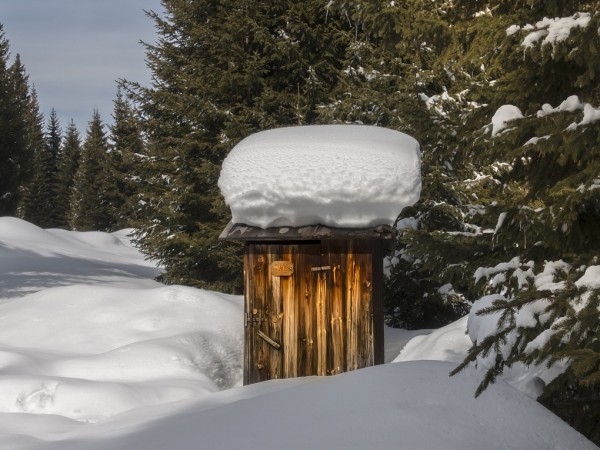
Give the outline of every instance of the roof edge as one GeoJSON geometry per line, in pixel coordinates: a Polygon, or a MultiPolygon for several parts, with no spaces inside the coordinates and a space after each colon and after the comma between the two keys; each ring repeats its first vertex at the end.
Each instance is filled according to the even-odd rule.
{"type": "Polygon", "coordinates": [[[219,237],[220,240],[231,241],[292,241],[313,240],[334,239],[341,238],[393,240],[394,242],[397,232],[391,225],[381,225],[373,227],[363,228],[342,228],[330,227],[318,224],[299,227],[287,227],[283,226],[264,229],[258,227],[230,222],[225,228],[219,237]]]}

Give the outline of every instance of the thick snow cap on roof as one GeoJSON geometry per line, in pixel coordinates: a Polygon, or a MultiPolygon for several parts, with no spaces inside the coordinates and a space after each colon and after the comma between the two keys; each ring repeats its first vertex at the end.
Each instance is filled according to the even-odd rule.
{"type": "Polygon", "coordinates": [[[283,226],[294,227],[319,224],[343,228],[361,228],[393,223],[403,208],[414,203],[419,199],[421,187],[419,144],[415,139],[401,132],[379,127],[360,125],[314,125],[282,128],[259,132],[246,138],[235,146],[224,161],[218,184],[227,204],[231,209],[233,222],[264,228],[283,226]]]}

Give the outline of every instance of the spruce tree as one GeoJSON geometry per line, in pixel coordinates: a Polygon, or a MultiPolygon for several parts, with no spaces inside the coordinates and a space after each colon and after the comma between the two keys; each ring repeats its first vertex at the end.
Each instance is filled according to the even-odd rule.
{"type": "MultiPolygon", "coordinates": [[[[599,418],[596,389],[599,360],[597,347],[598,314],[593,312],[597,293],[574,287],[587,268],[597,266],[600,208],[598,186],[599,98],[598,84],[593,81],[599,57],[597,2],[525,2],[497,4],[459,1],[443,15],[452,25],[451,38],[433,60],[427,83],[414,86],[430,116],[424,126],[414,128],[423,148],[424,189],[421,202],[403,212],[399,225],[411,225],[400,233],[399,250],[388,286],[400,296],[408,294],[408,302],[447,297],[443,302],[464,299],[477,303],[486,293],[502,297],[480,313],[498,315],[498,332],[475,344],[465,364],[492,360],[480,389],[500,375],[504,367],[517,363],[544,365],[568,357],[567,370],[546,389],[541,401],[594,440],[599,418]],[[539,278],[556,260],[566,263],[565,273],[554,273],[555,281],[562,288],[551,291],[539,289],[539,278]],[[545,305],[531,323],[523,320],[519,314],[541,304],[545,305]],[[515,113],[511,121],[500,120],[507,109],[515,113]],[[559,25],[567,35],[554,33],[559,25]],[[536,344],[551,336],[545,345],[536,344]]],[[[391,313],[402,323],[402,305],[391,313]]]]}
{"type": "Polygon", "coordinates": [[[60,200],[58,196],[59,186],[59,170],[58,166],[62,151],[62,132],[56,111],[52,109],[46,125],[46,136],[45,141],[49,158],[49,164],[47,170],[47,174],[49,189],[47,196],[48,205],[50,205],[51,215],[49,219],[50,227],[57,227],[59,223],[59,214],[60,208],[59,204],[60,200]]]}
{"type": "Polygon", "coordinates": [[[541,365],[569,357],[569,369],[548,387],[540,400],[596,442],[599,416],[596,390],[600,360],[596,346],[598,336],[597,291],[573,288],[573,283],[598,264],[598,185],[599,95],[594,73],[599,61],[597,2],[447,2],[428,9],[420,1],[399,3],[363,2],[359,5],[340,4],[358,24],[357,45],[346,57],[344,76],[347,101],[339,97],[327,107],[332,121],[339,113],[348,120],[383,124],[412,133],[421,143],[423,162],[423,189],[421,201],[403,212],[397,223],[400,232],[397,253],[391,260],[386,286],[387,323],[410,327],[439,326],[467,312],[469,305],[488,293],[504,297],[481,312],[500,316],[498,332],[484,341],[476,342],[465,364],[498,355],[481,384],[481,390],[509,365],[519,363],[541,365]],[[536,289],[536,280],[553,261],[566,261],[570,270],[553,276],[564,288],[551,293],[536,289]],[[546,301],[546,313],[536,316],[535,325],[524,326],[518,312],[546,301]],[[498,126],[496,112],[508,104],[518,107],[524,116],[498,126]],[[401,61],[396,71],[375,72],[373,62],[386,53],[385,61],[401,61]],[[393,85],[385,98],[377,95],[378,88],[368,96],[357,94],[381,83],[380,74],[393,85]],[[557,28],[573,22],[566,39],[554,39],[557,28]],[[397,109],[397,116],[386,113],[387,105],[409,105],[413,111],[397,109]],[[535,347],[536,339],[553,335],[546,345],[535,347]]]}
{"type": "Polygon", "coordinates": [[[79,133],[73,120],[71,120],[66,129],[63,143],[62,150],[59,155],[58,163],[58,167],[56,199],[56,227],[66,229],[71,229],[71,219],[70,221],[72,191],[78,167],[81,154],[81,143],[79,133]]]}
{"type": "Polygon", "coordinates": [[[24,219],[44,228],[53,228],[59,226],[59,202],[57,197],[59,184],[58,173],[58,161],[61,150],[61,132],[57,114],[53,108],[46,125],[46,133],[42,128],[43,117],[39,112],[36,90],[32,90],[32,97],[29,128],[31,151],[33,155],[33,164],[29,178],[23,182],[22,195],[19,205],[19,215],[24,219]]]}
{"type": "Polygon", "coordinates": [[[113,181],[111,168],[109,162],[109,147],[103,124],[99,113],[96,109],[89,124],[71,194],[71,225],[73,229],[81,231],[112,231],[114,223],[113,209],[109,199],[113,181]]]}
{"type": "MultiPolygon", "coordinates": [[[[410,236],[416,234],[428,239],[433,231],[441,228],[449,232],[463,231],[459,218],[461,213],[453,209],[458,203],[452,181],[458,176],[448,168],[457,155],[446,150],[455,139],[456,127],[463,123],[460,117],[436,116],[423,99],[443,90],[443,86],[452,80],[442,62],[456,39],[447,18],[447,12],[434,8],[424,8],[422,1],[411,1],[386,3],[371,1],[333,4],[330,8],[351,19],[353,42],[347,46],[340,75],[340,81],[331,94],[331,101],[322,107],[321,115],[325,122],[354,122],[384,126],[406,132],[416,137],[421,144],[423,162],[422,169],[424,185],[421,202],[413,208],[406,208],[398,224],[400,238],[397,253],[389,261],[384,294],[386,309],[386,322],[390,325],[412,328],[433,327],[445,324],[468,312],[468,303],[463,294],[455,290],[451,282],[457,283],[461,279],[459,270],[448,272],[449,267],[441,261],[439,268],[432,265],[430,255],[423,251],[418,257],[411,249],[410,236]]],[[[453,248],[445,249],[459,261],[466,254],[453,248]]],[[[433,241],[428,249],[437,251],[445,246],[433,241]]],[[[423,250],[423,239],[419,239],[418,247],[423,250]]]]}
{"type": "Polygon", "coordinates": [[[163,264],[167,268],[162,280],[238,292],[242,287],[239,247],[219,242],[217,238],[230,218],[217,187],[220,165],[229,150],[241,139],[258,130],[277,126],[318,122],[321,104],[327,102],[331,89],[336,83],[344,46],[340,41],[340,22],[346,23],[346,18],[327,18],[325,6],[321,1],[267,3],[256,1],[239,3],[224,1],[217,2],[168,0],[164,2],[166,18],[150,13],[159,34],[158,45],[147,45],[147,60],[155,81],[151,88],[143,88],[132,83],[123,83],[142,115],[148,146],[142,163],[147,174],[141,223],[138,232],[138,243],[143,251],[163,264]]]}
{"type": "Polygon", "coordinates": [[[29,152],[28,143],[27,116],[30,103],[30,95],[27,74],[18,54],[11,65],[9,61],[10,53],[9,43],[5,36],[2,25],[0,24],[0,177],[0,215],[16,215],[20,189],[23,180],[27,179],[33,155],[29,152]]]}
{"type": "Polygon", "coordinates": [[[0,165],[0,215],[4,215],[10,213],[11,208],[9,200],[14,188],[11,178],[14,176],[14,165],[10,162],[13,157],[14,145],[10,124],[15,112],[12,108],[14,102],[11,96],[11,81],[9,69],[9,44],[4,34],[3,28],[0,24],[0,133],[0,159],[2,162],[0,165]]]}
{"type": "Polygon", "coordinates": [[[39,111],[39,106],[35,89],[31,93],[28,129],[28,150],[33,156],[33,163],[31,172],[28,179],[23,184],[21,190],[22,194],[20,200],[18,210],[19,217],[41,227],[47,228],[54,226],[52,217],[54,213],[50,200],[52,193],[52,156],[46,142],[43,129],[43,116],[39,111]]]}
{"type": "Polygon", "coordinates": [[[114,103],[113,124],[110,128],[111,151],[110,158],[115,182],[113,188],[112,200],[113,214],[116,228],[125,228],[133,226],[138,218],[140,206],[140,199],[143,203],[142,197],[138,194],[143,190],[142,185],[145,178],[141,163],[144,155],[144,144],[139,119],[129,100],[124,97],[119,87],[114,103]]]}

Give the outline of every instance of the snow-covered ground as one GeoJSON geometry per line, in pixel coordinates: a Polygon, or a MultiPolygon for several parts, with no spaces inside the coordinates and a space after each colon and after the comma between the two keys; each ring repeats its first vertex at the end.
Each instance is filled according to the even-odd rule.
{"type": "Polygon", "coordinates": [[[241,387],[242,339],[242,298],[178,286],[164,286],[151,280],[159,271],[130,246],[125,231],[111,234],[42,230],[18,219],[0,217],[0,450],[46,449],[124,449],[131,450],[207,448],[318,449],[592,449],[596,447],[533,400],[501,380],[477,399],[472,396],[483,374],[471,368],[454,377],[447,376],[471,344],[465,333],[466,319],[430,333],[386,329],[386,359],[402,361],[331,377],[273,381],[241,387]]]}

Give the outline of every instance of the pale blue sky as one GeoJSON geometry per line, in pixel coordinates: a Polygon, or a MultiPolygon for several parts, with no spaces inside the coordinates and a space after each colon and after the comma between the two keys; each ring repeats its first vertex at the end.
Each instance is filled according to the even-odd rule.
{"type": "Polygon", "coordinates": [[[19,53],[29,76],[30,85],[36,85],[41,109],[47,119],[52,108],[56,109],[63,131],[72,117],[83,138],[94,109],[98,109],[104,122],[112,122],[113,102],[117,89],[116,79],[123,78],[148,84],[150,80],[150,71],[146,68],[144,49],[139,40],[154,44],[156,37],[154,23],[145,15],[144,10],[163,11],[159,0],[0,0],[0,19],[13,56],[19,53]]]}

